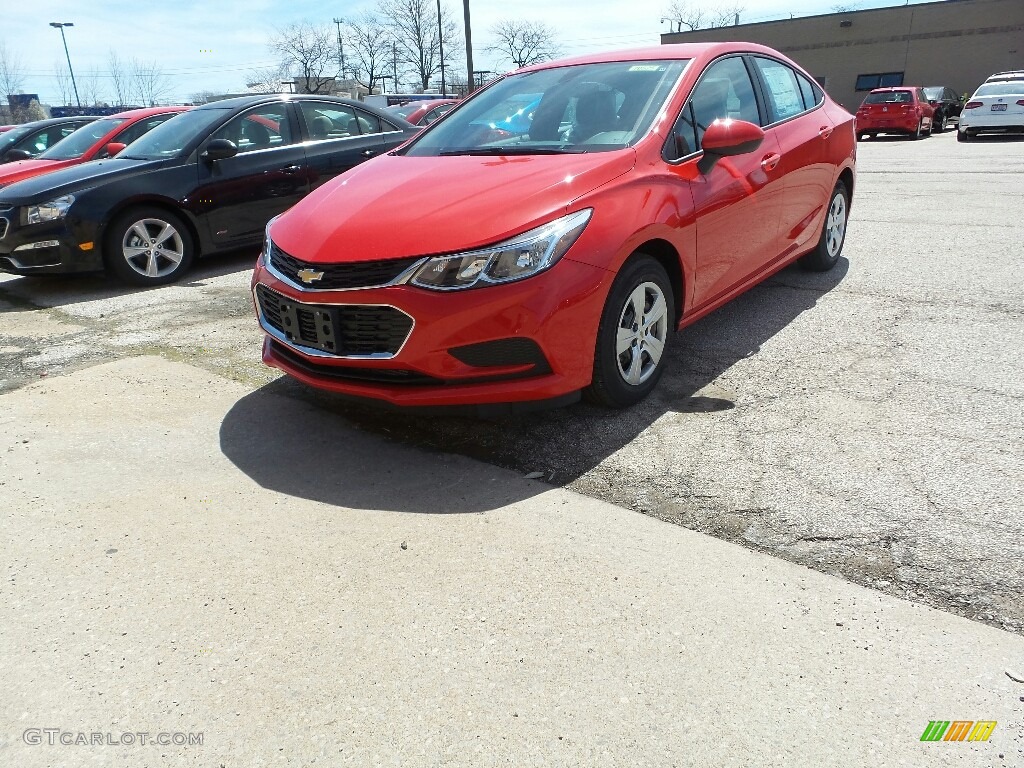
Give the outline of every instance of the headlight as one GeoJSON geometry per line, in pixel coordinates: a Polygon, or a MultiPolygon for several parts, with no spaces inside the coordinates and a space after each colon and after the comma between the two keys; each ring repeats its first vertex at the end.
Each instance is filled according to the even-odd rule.
{"type": "Polygon", "coordinates": [[[76,199],[73,195],[66,195],[51,201],[25,208],[25,224],[34,224],[61,219],[65,217],[70,207],[76,199]]]}
{"type": "Polygon", "coordinates": [[[416,286],[438,290],[449,290],[469,288],[474,286],[510,282],[531,276],[549,268],[560,259],[581,234],[592,214],[592,209],[585,209],[560,218],[494,246],[476,251],[431,259],[416,272],[411,281],[416,286]]]}
{"type": "Polygon", "coordinates": [[[279,216],[275,216],[266,224],[263,244],[263,248],[258,258],[257,265],[262,266],[265,264],[269,256],[272,246],[272,241],[270,235],[270,228],[279,216]]]}

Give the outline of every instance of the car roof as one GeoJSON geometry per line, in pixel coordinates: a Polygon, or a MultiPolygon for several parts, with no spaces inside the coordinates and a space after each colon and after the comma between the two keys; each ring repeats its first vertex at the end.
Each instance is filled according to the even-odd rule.
{"type": "Polygon", "coordinates": [[[115,118],[139,119],[151,116],[184,111],[192,108],[188,106],[173,105],[171,106],[143,108],[123,111],[109,116],[115,118]]]}
{"type": "Polygon", "coordinates": [[[315,100],[366,108],[368,105],[356,100],[322,94],[299,94],[277,93],[275,94],[256,94],[249,96],[233,97],[217,101],[209,102],[195,108],[198,109],[229,109],[271,103],[279,101],[293,101],[297,102],[315,100]]]}
{"type": "Polygon", "coordinates": [[[871,93],[893,92],[906,91],[914,91],[921,86],[896,86],[894,87],[885,87],[872,89],[871,93]]]}
{"type": "Polygon", "coordinates": [[[753,43],[731,42],[720,42],[669,44],[629,49],[616,50],[549,61],[515,70],[520,72],[541,70],[556,67],[598,63],[653,60],[711,58],[728,53],[742,52],[759,53],[776,57],[785,55],[771,48],[753,43]]]}
{"type": "Polygon", "coordinates": [[[70,120],[83,120],[92,121],[101,119],[101,116],[93,115],[69,115],[64,117],[50,118],[16,125],[15,128],[22,128],[27,126],[36,127],[44,127],[48,125],[66,122],[70,120]]]}

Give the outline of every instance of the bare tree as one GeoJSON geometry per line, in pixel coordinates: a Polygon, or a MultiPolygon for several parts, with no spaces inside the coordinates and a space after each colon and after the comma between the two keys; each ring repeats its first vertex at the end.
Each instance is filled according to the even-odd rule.
{"type": "Polygon", "coordinates": [[[672,0],[662,20],[670,22],[670,32],[692,31],[702,29],[730,26],[736,23],[738,16],[743,12],[744,8],[738,5],[724,6],[711,6],[695,5],[683,0],[672,0]]]}
{"type": "Polygon", "coordinates": [[[129,70],[131,77],[132,92],[143,105],[154,106],[160,101],[167,98],[171,90],[170,82],[163,71],[155,61],[146,62],[133,58],[129,64],[129,70]]]}
{"type": "Polygon", "coordinates": [[[63,105],[68,106],[72,104],[74,97],[74,89],[69,70],[66,63],[59,59],[54,65],[54,79],[56,87],[63,105]]]}
{"type": "Polygon", "coordinates": [[[345,37],[345,41],[349,51],[346,62],[349,73],[354,80],[372,92],[378,84],[391,74],[394,68],[392,60],[393,47],[388,35],[388,31],[382,20],[374,13],[366,12],[354,22],[348,22],[345,37]]]}
{"type": "Polygon", "coordinates": [[[21,59],[16,53],[9,50],[4,43],[0,40],[0,100],[6,102],[9,95],[21,93],[24,81],[24,70],[21,59]]]}
{"type": "Polygon", "coordinates": [[[412,71],[422,89],[428,89],[431,79],[441,71],[441,50],[442,40],[445,50],[445,69],[461,59],[458,53],[460,39],[457,28],[448,11],[442,8],[441,23],[443,37],[439,37],[437,10],[434,0],[381,0],[380,13],[386,20],[400,56],[412,71]]]}
{"type": "Polygon", "coordinates": [[[282,66],[261,69],[253,70],[247,73],[245,82],[248,90],[254,93],[279,93],[289,90],[282,84],[289,79],[287,70],[282,66]]]}
{"type": "Polygon", "coordinates": [[[99,106],[103,98],[103,91],[100,81],[100,76],[99,71],[95,68],[81,72],[77,79],[80,98],[83,106],[99,106]]]}
{"type": "Polygon", "coordinates": [[[192,93],[189,98],[191,103],[194,105],[199,105],[209,103],[216,100],[221,95],[214,91],[206,90],[192,93]]]}
{"type": "Polygon", "coordinates": [[[297,90],[306,93],[328,93],[335,80],[338,69],[336,41],[329,27],[313,25],[309,22],[292,24],[270,38],[270,47],[281,59],[283,67],[295,76],[297,90]]]}
{"type": "Polygon", "coordinates": [[[555,30],[540,22],[533,22],[516,19],[505,19],[493,26],[490,31],[496,42],[487,49],[501,59],[510,61],[518,68],[553,59],[561,54],[555,42],[556,36],[555,30]]]}
{"type": "Polygon", "coordinates": [[[856,3],[831,5],[831,10],[835,13],[843,13],[857,11],[860,7],[861,3],[856,3]]]}
{"type": "Polygon", "coordinates": [[[114,101],[116,106],[128,106],[132,100],[132,92],[131,77],[127,66],[119,57],[114,49],[110,49],[108,60],[108,74],[110,78],[114,101]]]}

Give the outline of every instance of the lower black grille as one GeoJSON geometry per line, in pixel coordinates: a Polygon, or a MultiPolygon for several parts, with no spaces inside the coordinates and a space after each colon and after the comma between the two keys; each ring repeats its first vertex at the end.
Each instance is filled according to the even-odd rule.
{"type": "Polygon", "coordinates": [[[272,244],[269,256],[270,265],[295,284],[321,290],[337,290],[372,287],[386,285],[395,279],[420,259],[420,257],[347,263],[321,264],[304,262],[286,253],[277,246],[272,244]],[[318,279],[307,284],[298,274],[306,270],[323,275],[318,279]]]}
{"type": "Polygon", "coordinates": [[[534,374],[550,373],[550,367],[542,351],[536,342],[531,339],[519,337],[502,339],[448,349],[448,353],[465,364],[477,367],[506,367],[528,365],[535,366],[534,374]]]}
{"type": "Polygon", "coordinates": [[[266,322],[294,343],[338,356],[392,356],[398,352],[412,329],[413,319],[393,307],[374,305],[314,305],[295,302],[259,284],[256,289],[257,298],[266,322]]]}

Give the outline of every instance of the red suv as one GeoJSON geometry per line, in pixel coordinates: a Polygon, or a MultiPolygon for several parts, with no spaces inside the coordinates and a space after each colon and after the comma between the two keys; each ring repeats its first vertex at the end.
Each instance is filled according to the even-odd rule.
{"type": "Polygon", "coordinates": [[[865,136],[874,137],[882,133],[906,134],[913,140],[932,134],[935,109],[921,87],[892,87],[872,90],[858,109],[856,115],[856,136],[859,141],[865,136]]]}
{"type": "Polygon", "coordinates": [[[840,260],[854,180],[855,144],[852,115],[833,102],[803,69],[774,50],[751,43],[675,44],[550,62],[511,72],[400,147],[327,182],[267,226],[267,237],[252,280],[255,307],[265,335],[263,361],[309,384],[347,395],[412,406],[573,401],[584,390],[589,399],[612,407],[624,407],[647,397],[664,371],[674,330],[689,325],[794,261],[811,270],[829,270],[840,260]],[[538,104],[516,129],[495,127],[495,117],[533,100],[538,104]]]}

